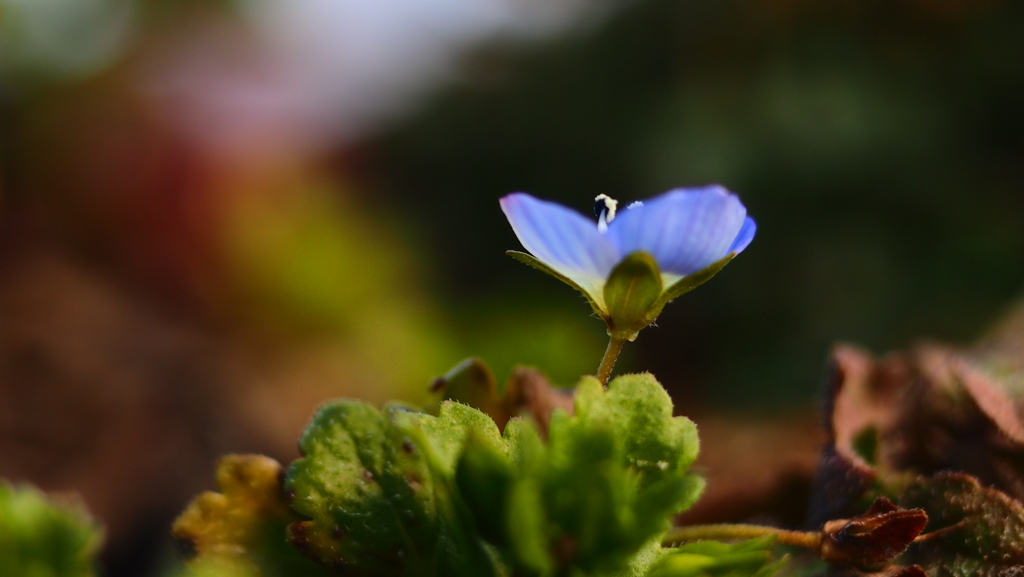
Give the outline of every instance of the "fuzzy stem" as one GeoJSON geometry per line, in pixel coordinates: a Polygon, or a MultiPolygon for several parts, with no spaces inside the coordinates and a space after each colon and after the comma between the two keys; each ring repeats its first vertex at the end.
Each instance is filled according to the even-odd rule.
{"type": "Polygon", "coordinates": [[[688,541],[703,540],[742,540],[751,539],[768,535],[775,535],[777,543],[818,550],[822,540],[821,533],[792,531],[765,526],[740,524],[709,524],[678,527],[669,532],[663,540],[663,545],[670,545],[688,541]]]}
{"type": "Polygon", "coordinates": [[[626,341],[624,338],[617,337],[613,335],[610,338],[608,346],[605,352],[597,372],[597,378],[603,385],[607,385],[617,359],[626,341]]]}

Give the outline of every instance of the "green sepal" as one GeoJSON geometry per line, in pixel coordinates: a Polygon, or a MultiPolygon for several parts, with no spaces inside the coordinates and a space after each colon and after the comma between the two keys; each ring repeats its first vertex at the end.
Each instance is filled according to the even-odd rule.
{"type": "Polygon", "coordinates": [[[518,261],[550,275],[579,291],[587,300],[596,314],[603,319],[607,320],[608,316],[608,311],[603,307],[602,303],[598,303],[590,293],[578,284],[567,277],[556,271],[532,255],[518,251],[508,250],[506,254],[518,261]]]}
{"type": "Polygon", "coordinates": [[[738,254],[734,252],[701,270],[686,276],[666,287],[654,305],[649,309],[646,321],[648,325],[654,322],[668,303],[698,287],[712,278],[719,272],[738,254]]]}
{"type": "Polygon", "coordinates": [[[638,332],[650,324],[649,312],[662,294],[662,278],[657,264],[652,256],[644,252],[637,252],[628,256],[615,266],[604,285],[603,294],[608,313],[607,319],[609,335],[634,341],[638,332]]]}
{"type": "Polygon", "coordinates": [[[699,271],[681,278],[666,286],[664,277],[654,259],[646,253],[640,252],[629,255],[614,268],[604,286],[599,302],[595,295],[530,254],[509,250],[506,254],[521,262],[548,274],[571,286],[585,296],[595,313],[607,323],[609,335],[631,341],[635,339],[639,331],[653,323],[668,303],[708,281],[724,268],[738,254],[734,252],[699,271]]]}

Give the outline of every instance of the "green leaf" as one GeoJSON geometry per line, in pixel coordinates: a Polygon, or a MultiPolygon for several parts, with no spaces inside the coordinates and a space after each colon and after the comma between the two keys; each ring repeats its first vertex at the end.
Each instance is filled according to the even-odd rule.
{"type": "Polygon", "coordinates": [[[932,477],[920,477],[907,488],[901,500],[901,506],[923,508],[930,518],[922,541],[912,546],[905,556],[910,563],[920,564],[932,575],[965,576],[969,575],[990,576],[1017,574],[1024,569],[1024,505],[995,489],[982,487],[974,477],[960,473],[940,473],[932,477]]]}
{"type": "Polygon", "coordinates": [[[516,475],[511,462],[499,444],[476,432],[471,432],[467,438],[463,457],[458,462],[456,472],[456,481],[462,492],[462,497],[474,514],[481,537],[498,546],[505,546],[508,542],[507,527],[500,522],[503,501],[510,493],[512,484],[516,475]]]}
{"type": "Polygon", "coordinates": [[[611,577],[642,577],[648,574],[653,567],[657,564],[670,549],[662,547],[661,537],[659,536],[646,543],[640,550],[629,559],[625,568],[605,574],[611,577]]]}
{"type": "Polygon", "coordinates": [[[691,543],[669,550],[651,570],[646,577],[768,577],[775,574],[786,561],[785,557],[776,561],[770,550],[774,542],[773,537],[766,537],[733,544],[727,544],[711,541],[700,541],[691,543]]]}
{"type": "MultiPolygon", "coordinates": [[[[526,478],[515,483],[504,500],[505,510],[499,512],[499,519],[505,519],[512,556],[515,560],[515,564],[531,573],[548,574],[554,569],[555,561],[552,557],[552,544],[549,533],[549,521],[546,517],[546,509],[544,497],[544,489],[537,479],[526,478]]],[[[562,554],[563,550],[555,553],[562,554]]]]}
{"type": "Polygon", "coordinates": [[[575,282],[550,267],[532,255],[518,251],[508,250],[506,254],[518,261],[548,274],[579,291],[588,301],[595,313],[603,319],[607,320],[608,316],[608,312],[603,303],[598,301],[595,296],[575,282]]]}
{"type": "Polygon", "coordinates": [[[23,576],[88,577],[94,575],[94,557],[102,540],[101,531],[95,521],[90,518],[81,503],[71,499],[62,501],[50,498],[31,486],[14,487],[4,482],[0,482],[0,575],[23,576]]]}
{"type": "Polygon", "coordinates": [[[628,256],[615,266],[605,284],[603,292],[608,314],[608,333],[618,337],[633,340],[639,331],[648,326],[653,319],[648,320],[649,311],[662,293],[662,278],[657,264],[652,256],[644,252],[637,252],[628,256]]]}
{"type": "Polygon", "coordinates": [[[278,461],[259,455],[229,455],[219,459],[216,476],[220,493],[208,492],[199,495],[178,518],[172,527],[172,534],[180,550],[188,554],[189,574],[247,577],[320,577],[329,575],[327,569],[305,557],[285,541],[286,525],[299,520],[287,507],[282,495],[281,480],[282,469],[278,461]]]}
{"type": "Polygon", "coordinates": [[[593,377],[584,378],[577,388],[573,415],[557,409],[549,422],[547,444],[542,443],[535,429],[519,419],[510,421],[501,440],[470,440],[465,446],[456,481],[483,536],[500,550],[514,569],[525,574],[572,573],[576,571],[592,574],[629,571],[646,547],[670,527],[670,518],[693,503],[703,487],[701,479],[688,471],[699,449],[694,423],[683,417],[673,417],[670,397],[650,374],[622,376],[612,381],[607,390],[593,377]]]}
{"type": "Polygon", "coordinates": [[[323,405],[301,438],[300,447],[304,457],[291,464],[284,485],[292,500],[293,509],[310,520],[289,525],[289,541],[313,559],[352,575],[482,575],[495,575],[495,565],[472,529],[472,521],[454,487],[455,464],[469,430],[495,442],[500,436],[493,421],[478,410],[453,402],[444,402],[437,417],[412,411],[400,406],[387,406],[382,412],[360,401],[342,400],[323,405]]]}

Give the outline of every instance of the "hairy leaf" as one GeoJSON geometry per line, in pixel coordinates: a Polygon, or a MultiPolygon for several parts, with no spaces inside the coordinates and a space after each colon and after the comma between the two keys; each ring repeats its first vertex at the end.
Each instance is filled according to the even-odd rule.
{"type": "Polygon", "coordinates": [[[291,543],[315,560],[350,575],[476,575],[485,576],[495,573],[494,563],[473,532],[465,509],[451,482],[455,464],[468,431],[497,441],[499,433],[493,421],[480,411],[454,402],[444,402],[437,417],[391,405],[380,411],[362,401],[340,400],[322,406],[301,438],[300,449],[304,457],[292,463],[284,483],[294,510],[310,520],[290,524],[287,532],[291,543]]]}
{"type": "Polygon", "coordinates": [[[528,422],[510,420],[503,438],[471,436],[457,467],[456,482],[482,535],[502,551],[516,570],[529,574],[572,573],[606,573],[629,569],[646,544],[669,529],[671,516],[694,503],[703,486],[702,480],[688,470],[699,451],[695,425],[684,417],[672,417],[672,404],[667,394],[650,374],[618,376],[605,390],[595,378],[585,378],[577,388],[573,415],[557,410],[552,416],[546,445],[528,422]]]}
{"type": "Polygon", "coordinates": [[[951,470],[966,472],[1020,500],[1024,498],[1024,390],[1019,384],[1024,380],[1024,347],[998,340],[966,351],[932,344],[919,345],[906,353],[892,354],[878,361],[867,353],[848,346],[835,347],[828,396],[826,431],[830,440],[820,460],[813,494],[812,524],[849,515],[878,493],[898,497],[906,471],[928,474],[951,470]]]}
{"type": "Polygon", "coordinates": [[[919,564],[933,577],[976,576],[980,577],[1020,575],[1024,570],[1024,508],[1021,503],[994,489],[983,487],[972,476],[956,473],[941,473],[929,478],[923,476],[908,487],[901,501],[904,506],[921,508],[928,512],[930,519],[925,538],[908,552],[908,561],[919,564]]]}

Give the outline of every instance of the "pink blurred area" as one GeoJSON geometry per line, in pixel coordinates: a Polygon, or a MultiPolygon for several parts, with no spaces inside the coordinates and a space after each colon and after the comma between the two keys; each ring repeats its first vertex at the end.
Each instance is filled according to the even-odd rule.
{"type": "Polygon", "coordinates": [[[197,491],[211,487],[214,460],[226,452],[256,451],[287,461],[297,456],[295,442],[319,401],[350,395],[379,404],[389,399],[423,400],[429,380],[459,360],[459,353],[426,292],[429,260],[387,216],[389,207],[376,201],[373,187],[352,177],[348,168],[361,157],[361,137],[416,103],[417,96],[442,80],[459,48],[492,33],[565,23],[569,12],[498,2],[449,1],[416,7],[399,2],[347,3],[305,0],[242,4],[232,11],[197,4],[167,15],[139,4],[115,32],[100,30],[95,41],[110,45],[84,60],[43,42],[63,29],[26,5],[5,6],[38,30],[0,60],[13,83],[6,114],[0,243],[0,476],[58,491],[77,490],[107,529],[109,575],[138,574],[151,564],[170,520],[197,491]]]}

